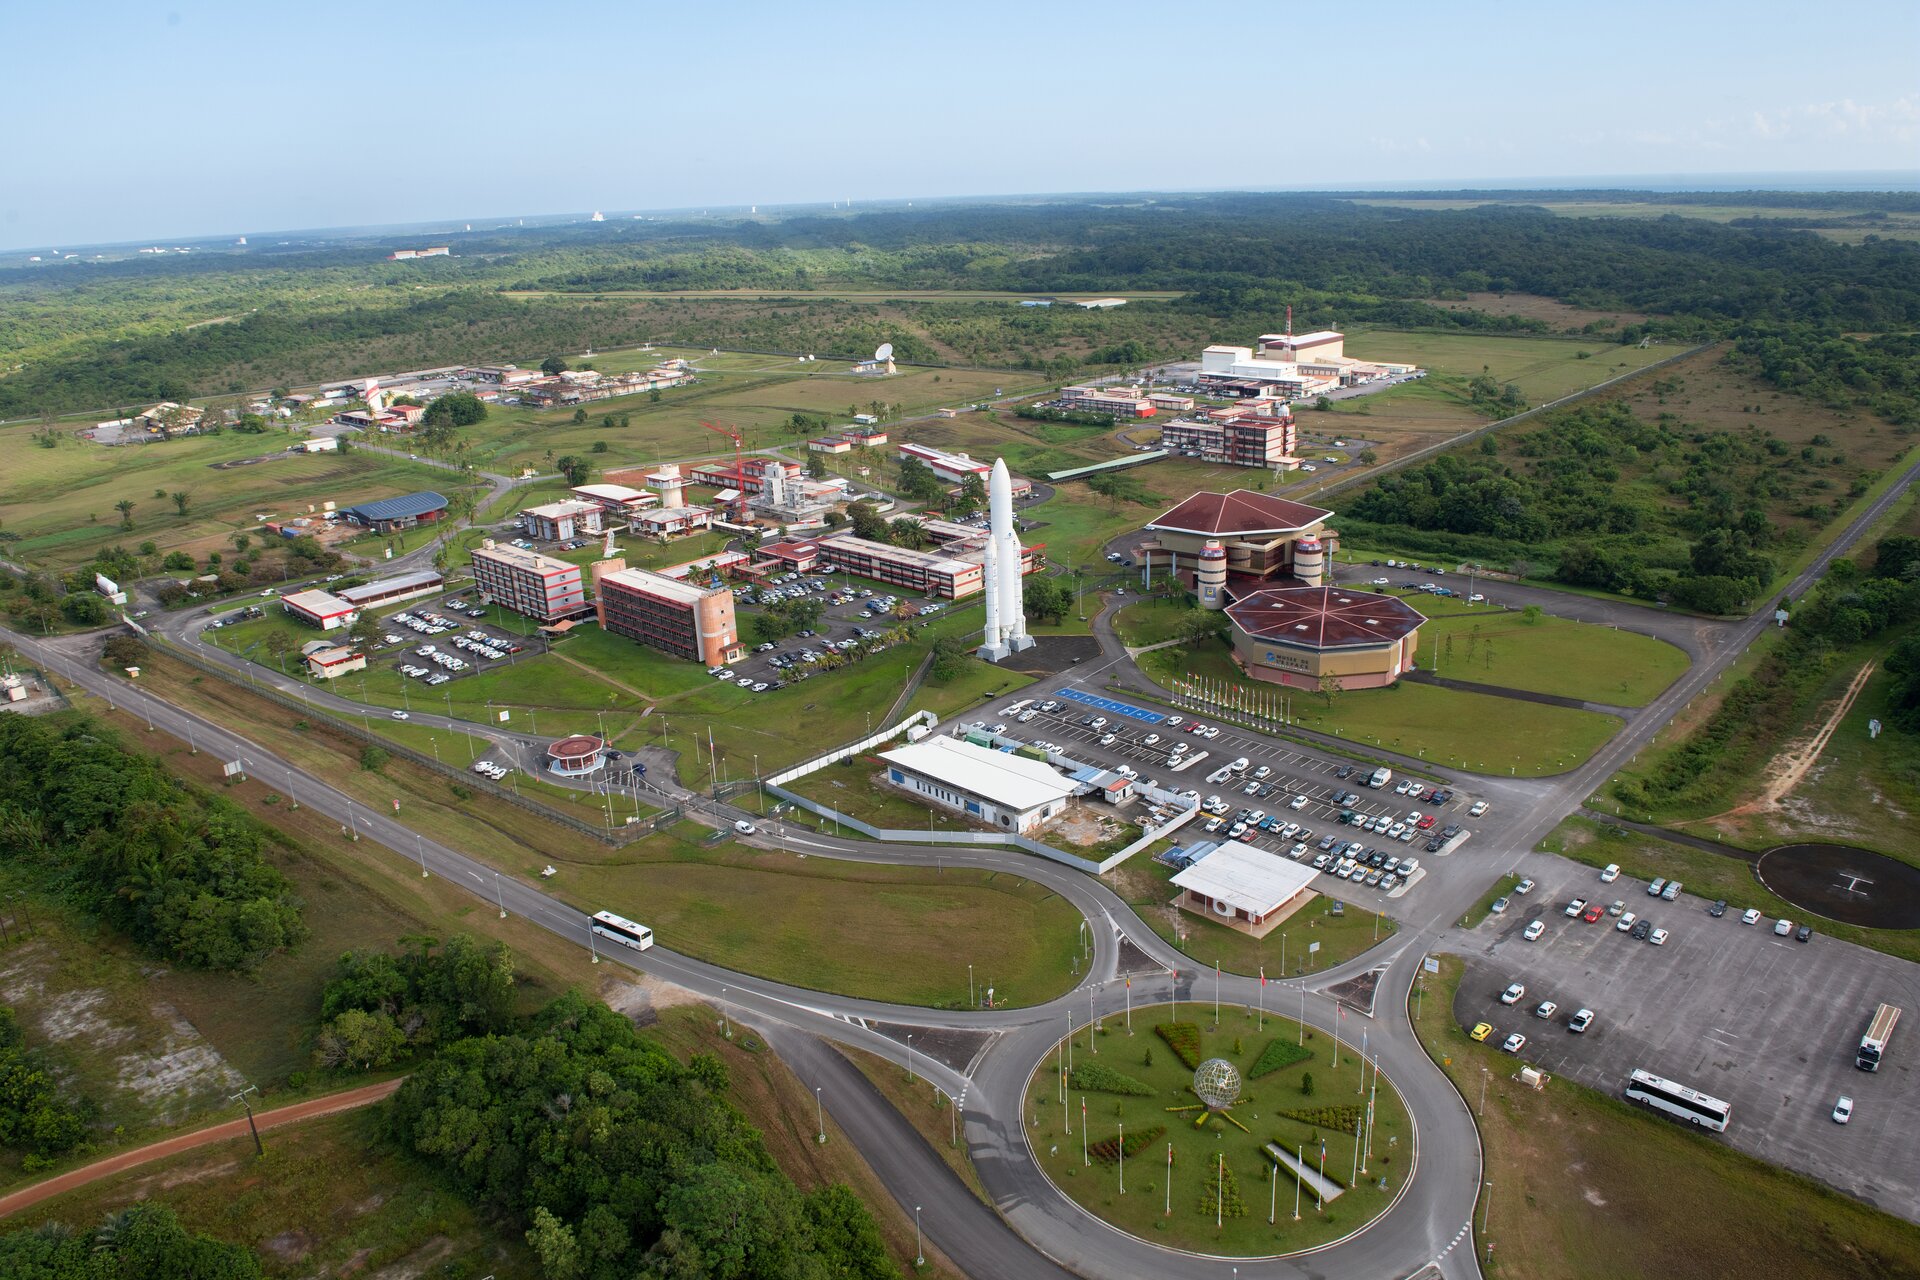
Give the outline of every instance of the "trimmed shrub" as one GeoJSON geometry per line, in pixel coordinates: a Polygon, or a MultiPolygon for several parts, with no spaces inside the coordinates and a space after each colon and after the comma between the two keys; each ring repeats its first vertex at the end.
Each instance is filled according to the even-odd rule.
{"type": "Polygon", "coordinates": [[[1281,1118],[1298,1122],[1335,1133],[1352,1134],[1362,1115],[1362,1107],[1357,1104],[1338,1104],[1280,1112],[1281,1118]]]}
{"type": "Polygon", "coordinates": [[[1198,1067],[1201,1061],[1201,1033],[1197,1024],[1181,1022],[1155,1025],[1154,1030],[1185,1065],[1190,1069],[1198,1067]]]}
{"type": "Polygon", "coordinates": [[[1223,1218],[1239,1218],[1247,1215],[1247,1208],[1238,1191],[1236,1175],[1230,1165],[1223,1165],[1217,1160],[1204,1164],[1202,1182],[1204,1190],[1196,1203],[1196,1209],[1204,1216],[1213,1216],[1217,1209],[1223,1218]]]}
{"type": "MultiPolygon", "coordinates": [[[[1147,1147],[1157,1143],[1164,1137],[1165,1127],[1156,1125],[1148,1129],[1126,1135],[1124,1153],[1130,1159],[1147,1147]]],[[[1090,1144],[1087,1151],[1090,1157],[1107,1164],[1116,1164],[1120,1158],[1121,1144],[1118,1136],[1090,1144]]]]}
{"type": "Polygon", "coordinates": [[[1084,1063],[1076,1066],[1071,1073],[1069,1079],[1070,1086],[1077,1090],[1136,1096],[1148,1096],[1154,1092],[1151,1087],[1126,1074],[1099,1064],[1084,1063]]]}
{"type": "Polygon", "coordinates": [[[1246,1079],[1254,1080],[1312,1057],[1312,1052],[1293,1042],[1277,1039],[1269,1042],[1246,1073],[1246,1079]]]}

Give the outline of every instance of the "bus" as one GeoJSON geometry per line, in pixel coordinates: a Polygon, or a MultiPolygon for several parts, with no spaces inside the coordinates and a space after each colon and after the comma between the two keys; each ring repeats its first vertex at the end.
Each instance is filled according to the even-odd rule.
{"type": "Polygon", "coordinates": [[[1624,1092],[1628,1100],[1638,1102],[1687,1122],[1719,1132],[1724,1132],[1730,1122],[1731,1108],[1728,1103],[1640,1069],[1634,1069],[1624,1092]]]}
{"type": "Polygon", "coordinates": [[[599,911],[593,915],[590,925],[590,932],[636,950],[646,950],[653,945],[653,931],[648,928],[607,911],[599,911]]]}
{"type": "Polygon", "coordinates": [[[1898,1007],[1882,1003],[1877,1008],[1868,1030],[1862,1039],[1856,1057],[1856,1066],[1861,1070],[1878,1071],[1882,1056],[1901,1015],[1901,1011],[1898,1007]]]}

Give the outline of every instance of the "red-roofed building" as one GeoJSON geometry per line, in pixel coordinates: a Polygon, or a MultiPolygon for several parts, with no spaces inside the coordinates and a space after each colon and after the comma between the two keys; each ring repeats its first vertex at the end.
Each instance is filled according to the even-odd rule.
{"type": "Polygon", "coordinates": [[[1193,569],[1204,546],[1217,541],[1227,553],[1228,592],[1236,597],[1279,580],[1293,579],[1315,587],[1323,580],[1326,557],[1338,549],[1338,534],[1323,527],[1333,512],[1259,492],[1238,489],[1229,493],[1197,492],[1144,526],[1144,539],[1135,549],[1139,557],[1185,575],[1193,569]]]}
{"type": "Polygon", "coordinates": [[[1323,678],[1332,677],[1340,689],[1378,688],[1392,683],[1415,666],[1418,629],[1426,618],[1398,597],[1332,586],[1262,589],[1241,597],[1227,608],[1235,660],[1254,679],[1309,689],[1320,689],[1323,678]]]}

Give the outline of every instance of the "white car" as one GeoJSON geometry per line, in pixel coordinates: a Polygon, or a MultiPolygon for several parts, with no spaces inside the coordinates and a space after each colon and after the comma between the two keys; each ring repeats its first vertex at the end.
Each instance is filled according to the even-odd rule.
{"type": "Polygon", "coordinates": [[[1748,925],[1756,925],[1762,917],[1761,912],[1757,909],[1749,908],[1741,915],[1742,923],[1748,925]]]}
{"type": "Polygon", "coordinates": [[[1377,577],[1371,581],[1373,586],[1385,586],[1389,585],[1389,580],[1385,577],[1377,577]]]}
{"type": "Polygon", "coordinates": [[[1604,883],[1611,883],[1618,879],[1620,872],[1620,867],[1616,864],[1609,864],[1601,871],[1599,879],[1604,883]]]}
{"type": "Polygon", "coordinates": [[[1511,1005],[1524,998],[1526,991],[1525,985],[1516,981],[1503,991],[1500,998],[1502,1004],[1511,1005]]]}
{"type": "Polygon", "coordinates": [[[1638,918],[1635,913],[1628,911],[1621,915],[1615,925],[1617,931],[1627,932],[1632,929],[1638,918]]]}
{"type": "Polygon", "coordinates": [[[1469,809],[1468,812],[1469,817],[1477,818],[1484,815],[1488,810],[1488,802],[1483,800],[1475,802],[1469,809]]]}
{"type": "Polygon", "coordinates": [[[750,835],[755,833],[755,828],[753,824],[745,819],[735,821],[733,825],[735,831],[740,834],[745,835],[750,835]]]}
{"type": "Polygon", "coordinates": [[[1793,926],[1790,920],[1782,918],[1776,921],[1774,928],[1774,933],[1779,936],[1787,936],[1792,932],[1793,926]]]}
{"type": "Polygon", "coordinates": [[[1848,1095],[1840,1095],[1831,1114],[1833,1121],[1840,1124],[1849,1124],[1853,1111],[1854,1100],[1848,1095]]]}
{"type": "Polygon", "coordinates": [[[1309,802],[1309,798],[1304,795],[1297,795],[1289,801],[1289,810],[1298,811],[1304,809],[1309,802]]]}
{"type": "Polygon", "coordinates": [[[1156,733],[1148,733],[1142,740],[1142,745],[1149,746],[1157,745],[1160,741],[1160,736],[1156,733]]]}
{"type": "Polygon", "coordinates": [[[1517,1054],[1525,1047],[1527,1037],[1523,1034],[1517,1032],[1508,1036],[1502,1045],[1502,1049],[1508,1053],[1517,1054]]]}
{"type": "Polygon", "coordinates": [[[1654,945],[1664,945],[1670,936],[1669,931],[1663,928],[1656,928],[1651,931],[1648,941],[1654,945]]]}
{"type": "Polygon", "coordinates": [[[1547,1000],[1540,1003],[1535,1010],[1535,1016],[1543,1020],[1552,1020],[1557,1013],[1558,1009],[1557,1003],[1551,1000],[1547,1000]]]}
{"type": "Polygon", "coordinates": [[[406,720],[410,719],[410,715],[408,711],[402,710],[395,710],[391,712],[391,718],[398,720],[406,720]]]}
{"type": "Polygon", "coordinates": [[[1568,1021],[1568,1031],[1575,1033],[1584,1033],[1591,1026],[1595,1016],[1592,1010],[1585,1008],[1581,1008],[1568,1021]]]}
{"type": "Polygon", "coordinates": [[[1542,920],[1534,919],[1523,932],[1523,937],[1529,941],[1536,941],[1544,934],[1545,926],[1542,920]]]}

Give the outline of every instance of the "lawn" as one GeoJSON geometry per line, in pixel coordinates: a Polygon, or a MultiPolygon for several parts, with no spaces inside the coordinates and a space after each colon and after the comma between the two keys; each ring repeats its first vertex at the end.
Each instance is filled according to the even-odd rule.
{"type": "MultiPolygon", "coordinates": [[[[1684,651],[1665,641],[1638,633],[1542,615],[1530,622],[1520,612],[1462,611],[1433,618],[1421,628],[1419,656],[1422,667],[1447,678],[1557,695],[1599,704],[1629,707],[1645,706],[1685,672],[1690,664],[1684,651]]],[[[1433,599],[1414,597],[1418,605],[1433,599]]]]}
{"type": "Polygon", "coordinates": [[[107,1215],[143,1201],[158,1200],[174,1211],[189,1229],[253,1248],[265,1276],[277,1278],[351,1274],[477,1276],[491,1274],[502,1280],[536,1280],[544,1273],[520,1237],[443,1183],[429,1167],[398,1149],[383,1133],[382,1107],[373,1107],[267,1131],[264,1157],[255,1157],[245,1136],[177,1155],[63,1194],[20,1212],[8,1227],[26,1230],[51,1221],[89,1229],[107,1215]]]}
{"type": "Polygon", "coordinates": [[[1027,1085],[1028,1140],[1041,1167],[1057,1188],[1095,1215],[1151,1243],[1230,1257],[1260,1256],[1308,1248],[1347,1235],[1392,1203],[1408,1160],[1413,1129],[1391,1081],[1365,1074],[1354,1050],[1289,1020],[1228,1007],[1216,1027],[1211,1003],[1136,1007],[1130,1019],[1111,1017],[1091,1035],[1076,1032],[1063,1091],[1064,1044],[1048,1054],[1027,1085]],[[1213,1115],[1196,1126],[1197,1106],[1192,1071],[1155,1030],[1158,1025],[1189,1026],[1195,1061],[1219,1057],[1240,1068],[1242,1100],[1229,1112],[1238,1125],[1213,1115]],[[1261,1148],[1269,1142],[1306,1154],[1309,1164],[1348,1190],[1321,1208],[1309,1188],[1299,1198],[1299,1220],[1294,1217],[1295,1178],[1276,1168],[1261,1148]],[[1305,1055],[1256,1079],[1244,1079],[1271,1045],[1305,1055]],[[1137,1148],[1123,1166],[1097,1154],[1099,1143],[1118,1145],[1123,1131],[1137,1148]],[[1355,1140],[1354,1125],[1373,1102],[1371,1153],[1355,1140]],[[1139,1095],[1098,1089],[1101,1084],[1145,1090],[1139,1095]]]}
{"type": "MultiPolygon", "coordinates": [[[[1146,505],[1111,499],[1091,492],[1083,481],[1070,481],[1057,486],[1053,497],[1043,503],[1022,509],[1022,517],[1041,526],[1021,535],[1026,546],[1044,545],[1048,560],[1069,567],[1101,565],[1107,544],[1115,538],[1138,531],[1145,523],[1178,501],[1157,501],[1146,505]]],[[[1136,473],[1148,490],[1153,490],[1153,476],[1149,470],[1136,473]]]]}
{"type": "Polygon", "coordinates": [[[622,849],[618,858],[561,866],[546,888],[585,910],[612,909],[648,923],[662,945],[713,963],[806,988],[877,1000],[946,1008],[967,1008],[967,963],[996,988],[999,1001],[1020,1006],[1052,1000],[1073,985],[1081,919],[1072,906],[1038,883],[1002,873],[945,868],[898,867],[756,850],[736,843],[705,844],[703,828],[684,823],[622,849]]]}
{"type": "Polygon", "coordinates": [[[1492,1044],[1476,1044],[1453,1020],[1451,1007],[1462,964],[1447,957],[1433,982],[1432,1013],[1420,999],[1417,1026],[1424,1046],[1466,1096],[1477,1098],[1484,1078],[1491,1084],[1477,1120],[1492,1197],[1474,1223],[1491,1222],[1476,1241],[1482,1258],[1489,1240],[1496,1246],[1486,1275],[1534,1280],[1742,1280],[1869,1280],[1920,1273],[1920,1228],[1603,1094],[1558,1078],[1538,1092],[1514,1081],[1515,1061],[1492,1044]]]}
{"type": "MultiPolygon", "coordinates": [[[[1346,353],[1353,358],[1415,363],[1430,371],[1433,379],[1463,381],[1478,376],[1484,367],[1499,384],[1518,383],[1530,405],[1557,398],[1673,355],[1673,349],[1625,347],[1597,338],[1586,341],[1473,334],[1452,334],[1372,329],[1349,332],[1346,353]]],[[[1362,405],[1377,397],[1360,397],[1344,403],[1362,405]]],[[[1398,387],[1379,394],[1392,396],[1398,387]]]]}
{"type": "MultiPolygon", "coordinates": [[[[1450,765],[1480,773],[1496,773],[1503,765],[1514,775],[1543,776],[1575,768],[1615,734],[1622,723],[1610,715],[1404,681],[1384,689],[1334,693],[1330,704],[1319,694],[1295,690],[1292,701],[1294,720],[1300,727],[1422,758],[1437,766],[1450,765]]],[[[1142,672],[1163,685],[1189,673],[1249,687],[1252,683],[1231,662],[1225,642],[1209,641],[1199,645],[1175,646],[1140,655],[1142,672]]]]}
{"type": "Polygon", "coordinates": [[[1120,608],[1113,618],[1114,627],[1128,646],[1140,647],[1160,643],[1177,637],[1181,621],[1189,614],[1190,608],[1184,602],[1164,599],[1137,600],[1120,608]]]}
{"type": "Polygon", "coordinates": [[[1398,925],[1390,918],[1324,895],[1315,898],[1264,939],[1256,939],[1224,925],[1169,905],[1180,892],[1169,883],[1174,870],[1143,854],[1101,877],[1164,939],[1186,953],[1201,971],[1218,965],[1220,970],[1254,976],[1263,971],[1275,979],[1320,971],[1350,960],[1392,935],[1398,925]],[[1341,915],[1331,914],[1338,905],[1341,915]]]}
{"type": "Polygon", "coordinates": [[[923,828],[928,830],[961,831],[978,829],[953,814],[917,802],[876,782],[873,757],[864,755],[789,782],[787,789],[875,827],[911,831],[923,828]]]}

